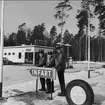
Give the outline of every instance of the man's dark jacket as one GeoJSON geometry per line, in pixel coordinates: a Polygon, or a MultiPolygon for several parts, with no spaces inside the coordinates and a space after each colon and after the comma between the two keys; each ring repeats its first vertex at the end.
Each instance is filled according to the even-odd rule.
{"type": "Polygon", "coordinates": [[[42,67],[46,65],[46,63],[45,56],[41,57],[39,57],[39,65],[38,63],[37,67],[42,67]]]}
{"type": "Polygon", "coordinates": [[[65,65],[66,67],[65,62],[65,57],[63,52],[61,51],[62,52],[58,53],[56,58],[55,59],[55,67],[57,70],[58,71],[64,71],[65,69],[65,65]]]}

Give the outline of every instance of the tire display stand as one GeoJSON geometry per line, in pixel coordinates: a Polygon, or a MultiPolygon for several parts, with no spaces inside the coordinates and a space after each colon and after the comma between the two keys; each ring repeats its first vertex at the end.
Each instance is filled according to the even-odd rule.
{"type": "Polygon", "coordinates": [[[70,105],[92,105],[94,100],[94,94],[92,89],[90,85],[85,81],[80,79],[75,79],[77,80],[74,80],[68,83],[66,89],[66,99],[69,104],[70,105]]]}

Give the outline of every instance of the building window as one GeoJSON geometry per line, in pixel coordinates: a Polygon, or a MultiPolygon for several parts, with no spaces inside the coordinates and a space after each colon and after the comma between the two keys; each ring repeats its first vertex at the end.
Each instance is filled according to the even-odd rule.
{"type": "Polygon", "coordinates": [[[11,53],[8,53],[8,55],[11,55],[11,53]]]}
{"type": "Polygon", "coordinates": [[[21,53],[19,53],[18,58],[21,59],[21,53]]]}
{"type": "Polygon", "coordinates": [[[7,55],[7,53],[4,53],[4,55],[7,55]]]}
{"type": "Polygon", "coordinates": [[[15,55],[15,53],[12,53],[12,55],[15,55]]]}

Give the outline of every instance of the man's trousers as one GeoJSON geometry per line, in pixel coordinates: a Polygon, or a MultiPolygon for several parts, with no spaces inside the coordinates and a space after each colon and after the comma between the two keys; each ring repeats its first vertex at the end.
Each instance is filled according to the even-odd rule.
{"type": "Polygon", "coordinates": [[[61,93],[65,94],[65,82],[64,75],[64,71],[58,71],[57,74],[58,72],[58,77],[60,85],[61,91],[61,93]]]}

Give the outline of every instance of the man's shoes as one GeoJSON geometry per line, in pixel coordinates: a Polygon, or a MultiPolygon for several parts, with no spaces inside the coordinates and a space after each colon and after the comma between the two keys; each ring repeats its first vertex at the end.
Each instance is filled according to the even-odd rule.
{"type": "Polygon", "coordinates": [[[46,91],[46,89],[45,88],[41,88],[41,89],[38,90],[40,91],[46,91]]]}
{"type": "Polygon", "coordinates": [[[58,96],[65,96],[65,93],[58,93],[58,96]]]}

